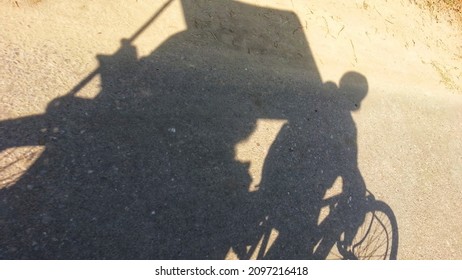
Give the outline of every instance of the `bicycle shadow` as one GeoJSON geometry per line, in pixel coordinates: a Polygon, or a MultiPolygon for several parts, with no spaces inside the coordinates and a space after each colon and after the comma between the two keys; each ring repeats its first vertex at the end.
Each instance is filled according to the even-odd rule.
{"type": "MultiPolygon", "coordinates": [[[[356,127],[351,115],[364,96],[365,77],[357,73],[347,73],[339,88],[323,83],[299,20],[294,13],[230,1],[181,1],[188,29],[171,37],[147,57],[139,58],[135,47],[124,41],[118,52],[111,56],[99,55],[102,90],[92,101],[68,95],[51,101],[45,114],[0,122],[0,150],[28,145],[42,145],[46,149],[40,157],[14,185],[0,189],[0,259],[223,259],[233,252],[239,259],[248,254],[248,248],[259,237],[258,224],[269,216],[280,235],[264,258],[315,258],[314,247],[328,233],[319,231],[318,219],[324,195],[338,176],[344,180],[344,192],[354,197],[365,197],[365,185],[358,168],[357,159],[356,127]],[[271,147],[265,161],[260,188],[255,194],[248,192],[252,179],[249,173],[249,164],[236,160],[235,146],[255,131],[257,119],[287,120],[271,147]]],[[[354,223],[354,215],[348,218],[354,223]]]]}

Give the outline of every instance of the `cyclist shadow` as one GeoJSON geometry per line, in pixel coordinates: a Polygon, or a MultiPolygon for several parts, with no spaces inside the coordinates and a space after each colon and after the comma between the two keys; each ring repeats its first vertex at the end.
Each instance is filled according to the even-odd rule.
{"type": "MultiPolygon", "coordinates": [[[[259,257],[270,259],[318,259],[327,257],[335,242],[339,241],[340,234],[353,235],[364,219],[362,213],[366,213],[366,187],[358,167],[357,156],[357,130],[351,112],[358,110],[368,90],[367,79],[357,72],[348,72],[343,75],[338,87],[332,82],[325,83],[317,96],[311,96],[308,101],[290,116],[272,145],[266,159],[259,191],[259,201],[264,204],[259,208],[271,210],[264,216],[267,223],[277,234],[267,246],[265,253],[260,252],[259,257]],[[326,202],[329,196],[328,191],[333,189],[336,182],[336,209],[326,202]],[[322,214],[320,210],[330,206],[330,212],[327,216],[322,214]]],[[[258,231],[256,238],[261,238],[262,234],[258,231]]]]}
{"type": "Polygon", "coordinates": [[[299,20],[294,13],[228,1],[182,1],[188,30],[171,37],[150,55],[139,59],[135,47],[124,41],[116,54],[108,56],[99,55],[102,91],[92,100],[66,95],[50,102],[44,114],[0,122],[0,151],[21,146],[40,145],[46,147],[43,153],[17,182],[0,190],[0,258],[42,258],[205,259],[223,259],[233,252],[239,258],[245,258],[258,235],[259,223],[268,217],[279,234],[265,258],[314,258],[313,251],[323,234],[317,222],[325,192],[339,176],[344,180],[344,192],[354,198],[364,197],[365,187],[357,165],[356,128],[350,113],[359,103],[357,93],[364,94],[365,78],[357,73],[347,73],[338,90],[330,83],[324,85],[299,20]],[[260,189],[253,193],[248,192],[251,181],[249,163],[237,161],[235,148],[238,143],[249,138],[260,118],[287,120],[286,124],[278,135],[265,160],[260,189]]]}

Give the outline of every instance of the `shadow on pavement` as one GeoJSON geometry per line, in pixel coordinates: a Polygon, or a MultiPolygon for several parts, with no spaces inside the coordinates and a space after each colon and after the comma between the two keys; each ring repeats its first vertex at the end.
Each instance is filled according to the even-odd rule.
{"type": "MultiPolygon", "coordinates": [[[[51,101],[45,114],[0,122],[0,150],[28,145],[42,145],[46,150],[28,171],[13,185],[0,190],[0,259],[223,259],[232,252],[237,258],[249,258],[249,249],[261,240],[261,222],[271,220],[271,227],[279,234],[262,258],[283,259],[326,258],[318,253],[327,235],[343,232],[339,224],[331,223],[328,229],[320,227],[318,220],[326,192],[340,176],[343,183],[343,195],[350,200],[359,201],[366,196],[366,188],[357,164],[356,127],[350,112],[358,109],[367,92],[367,79],[359,73],[347,72],[337,86],[333,83],[323,84],[299,19],[291,12],[259,7],[230,1],[182,1],[188,29],[170,38],[148,56],[138,59],[136,47],[124,40],[118,52],[110,56],[99,55],[102,90],[95,99],[89,100],[68,95],[51,101]],[[251,179],[248,163],[236,160],[235,146],[255,131],[257,119],[287,120],[265,158],[261,184],[256,192],[248,192],[251,179]]],[[[351,211],[342,218],[351,225],[359,225],[362,219],[360,211],[351,211]]]]}

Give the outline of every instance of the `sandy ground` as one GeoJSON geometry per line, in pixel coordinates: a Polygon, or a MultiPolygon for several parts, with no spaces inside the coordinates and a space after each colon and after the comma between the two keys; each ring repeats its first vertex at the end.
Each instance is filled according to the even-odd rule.
{"type": "MultiPolygon", "coordinates": [[[[462,80],[462,29],[455,12],[449,13],[430,9],[405,1],[301,1],[243,1],[254,6],[294,12],[298,18],[302,28],[292,30],[293,34],[300,32],[306,37],[323,83],[331,81],[337,84],[344,73],[355,70],[367,77],[369,92],[358,110],[352,113],[357,132],[358,166],[367,187],[376,197],[389,205],[396,216],[399,232],[398,259],[462,259],[462,211],[459,207],[462,196],[462,80]]],[[[123,38],[128,38],[163,5],[164,1],[18,1],[0,1],[0,121],[46,113],[49,102],[67,93],[98,66],[97,55],[111,55],[117,51],[123,38]]],[[[256,191],[262,178],[262,171],[269,149],[286,120],[282,117],[259,116],[254,131],[234,146],[236,160],[250,163],[249,168],[252,180],[248,187],[250,192],[256,191]]],[[[135,42],[139,58],[148,56],[174,35],[188,29],[180,1],[174,1],[135,42]]],[[[0,189],[12,189],[46,149],[38,144],[5,149],[0,160],[0,189]]],[[[102,83],[99,75],[77,93],[78,97],[90,100],[101,91],[102,83]]],[[[290,73],[282,65],[279,72],[290,73]]],[[[6,247],[7,239],[0,243],[6,247]]]]}

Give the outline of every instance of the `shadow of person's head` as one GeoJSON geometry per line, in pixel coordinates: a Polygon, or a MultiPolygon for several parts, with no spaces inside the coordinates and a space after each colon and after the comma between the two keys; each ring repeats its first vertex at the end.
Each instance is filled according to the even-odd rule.
{"type": "Polygon", "coordinates": [[[367,80],[365,76],[361,74],[356,72],[351,71],[344,74],[340,80],[339,85],[339,93],[346,98],[347,102],[347,109],[351,111],[355,111],[360,109],[361,103],[367,94],[368,90],[368,84],[367,80]]]}

